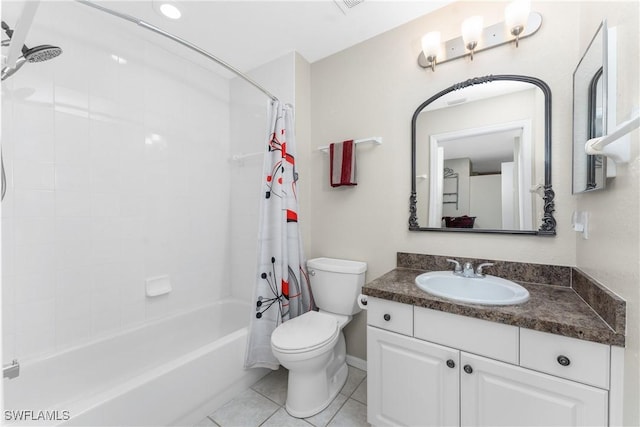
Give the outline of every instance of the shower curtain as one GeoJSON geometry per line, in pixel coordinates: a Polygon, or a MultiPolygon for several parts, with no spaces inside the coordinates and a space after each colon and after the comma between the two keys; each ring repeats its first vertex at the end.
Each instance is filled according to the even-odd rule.
{"type": "Polygon", "coordinates": [[[277,369],[280,364],[271,351],[270,339],[272,331],[281,323],[315,308],[309,282],[298,223],[298,205],[296,189],[298,174],[295,163],[295,144],[293,124],[293,110],[291,106],[282,104],[274,100],[271,104],[269,134],[263,168],[263,191],[261,195],[258,266],[254,295],[254,312],[251,319],[247,350],[245,357],[245,367],[262,367],[277,369]]]}

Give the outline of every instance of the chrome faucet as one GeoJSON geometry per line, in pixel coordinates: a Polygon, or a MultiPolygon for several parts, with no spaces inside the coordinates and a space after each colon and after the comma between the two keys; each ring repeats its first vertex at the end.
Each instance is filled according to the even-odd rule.
{"type": "Polygon", "coordinates": [[[495,264],[491,263],[482,263],[474,270],[473,264],[470,262],[465,262],[463,267],[457,260],[451,259],[447,259],[448,262],[455,264],[454,269],[454,274],[457,275],[468,278],[484,278],[485,274],[483,272],[483,268],[491,266],[495,264]]]}
{"type": "Polygon", "coordinates": [[[465,277],[470,278],[475,277],[475,273],[474,271],[473,264],[470,262],[465,262],[463,267],[462,276],[465,277]]]}

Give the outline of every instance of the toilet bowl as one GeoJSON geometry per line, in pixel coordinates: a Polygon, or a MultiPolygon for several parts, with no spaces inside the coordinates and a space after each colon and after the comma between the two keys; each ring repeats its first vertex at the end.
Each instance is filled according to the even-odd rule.
{"type": "Polygon", "coordinates": [[[308,261],[307,266],[309,270],[311,286],[319,311],[311,311],[283,323],[272,333],[271,340],[272,352],[282,365],[289,370],[287,398],[285,408],[290,415],[301,418],[312,416],[326,408],[337,395],[347,379],[346,350],[343,328],[359,310],[356,299],[364,282],[366,263],[328,258],[319,258],[308,261]]]}

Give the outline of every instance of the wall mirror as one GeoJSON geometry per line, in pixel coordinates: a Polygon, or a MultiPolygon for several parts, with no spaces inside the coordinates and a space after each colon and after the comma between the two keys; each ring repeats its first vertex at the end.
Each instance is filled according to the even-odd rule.
{"type": "Polygon", "coordinates": [[[606,184],[607,168],[607,159],[601,155],[586,155],[585,150],[585,144],[589,139],[601,136],[606,129],[607,117],[607,84],[609,71],[607,65],[607,30],[606,21],[603,21],[578,64],[573,75],[573,137],[572,190],[573,194],[604,189],[606,184]]]}
{"type": "Polygon", "coordinates": [[[491,75],[467,80],[444,89],[421,104],[414,113],[412,120],[412,189],[410,200],[409,229],[417,231],[440,231],[548,235],[555,235],[554,200],[551,179],[551,93],[547,84],[536,78],[518,75],[491,75]]]}

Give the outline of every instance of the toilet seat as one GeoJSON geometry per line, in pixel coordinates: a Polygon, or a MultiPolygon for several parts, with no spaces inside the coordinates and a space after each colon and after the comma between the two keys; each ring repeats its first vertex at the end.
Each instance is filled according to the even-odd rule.
{"type": "Polygon", "coordinates": [[[303,353],[312,351],[318,349],[335,341],[340,333],[340,328],[336,318],[326,314],[314,311],[311,311],[285,322],[278,326],[272,334],[271,339],[272,347],[282,353],[303,353]]]}

